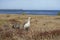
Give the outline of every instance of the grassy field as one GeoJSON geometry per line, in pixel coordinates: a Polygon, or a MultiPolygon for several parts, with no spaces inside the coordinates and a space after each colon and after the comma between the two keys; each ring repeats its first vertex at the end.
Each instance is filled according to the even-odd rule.
{"type": "Polygon", "coordinates": [[[41,15],[28,15],[14,14],[0,14],[0,40],[60,40],[60,16],[55,16],[41,15]],[[23,29],[23,26],[24,22],[29,18],[27,17],[31,17],[31,24],[30,28],[28,32],[23,29]],[[16,29],[12,28],[12,25],[15,23],[18,22],[20,23],[20,29],[16,29]]]}

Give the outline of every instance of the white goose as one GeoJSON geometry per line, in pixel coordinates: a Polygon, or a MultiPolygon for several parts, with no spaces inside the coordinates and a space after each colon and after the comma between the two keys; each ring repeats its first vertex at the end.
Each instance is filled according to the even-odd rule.
{"type": "Polygon", "coordinates": [[[24,24],[24,29],[27,30],[29,29],[30,25],[30,21],[31,17],[28,17],[28,21],[24,24]]]}

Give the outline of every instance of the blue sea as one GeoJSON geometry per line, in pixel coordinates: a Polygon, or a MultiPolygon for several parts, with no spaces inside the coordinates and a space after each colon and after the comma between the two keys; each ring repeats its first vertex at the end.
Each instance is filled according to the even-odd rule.
{"type": "Polygon", "coordinates": [[[5,10],[0,9],[0,14],[22,14],[23,13],[28,14],[39,15],[57,15],[58,12],[60,12],[60,10],[13,10],[9,9],[11,10],[3,9],[5,10]]]}

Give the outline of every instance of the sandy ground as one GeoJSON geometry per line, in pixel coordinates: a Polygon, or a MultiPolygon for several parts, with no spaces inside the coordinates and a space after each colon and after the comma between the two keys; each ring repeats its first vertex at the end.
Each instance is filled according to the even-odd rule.
{"type": "MultiPolygon", "coordinates": [[[[27,32],[26,33],[29,33],[24,35],[28,35],[28,36],[26,36],[26,38],[25,38],[25,36],[21,38],[21,37],[20,38],[17,38],[17,36],[16,36],[16,39],[14,39],[14,40],[57,40],[57,39],[60,40],[60,38],[59,38],[60,36],[57,36],[55,38],[53,37],[53,38],[50,37],[50,38],[48,36],[46,37],[46,35],[49,35],[49,36],[56,33],[56,32],[59,33],[59,35],[60,35],[60,16],[48,16],[48,15],[20,15],[20,14],[0,14],[0,25],[2,28],[3,24],[9,24],[10,26],[13,25],[10,23],[11,21],[8,20],[12,20],[12,19],[17,20],[20,23],[20,26],[22,28],[23,25],[25,21],[28,19],[28,17],[31,17],[31,25],[29,31],[27,32]],[[39,36],[40,34],[43,36],[42,38],[39,36]],[[56,30],[55,32],[54,30],[56,30]],[[49,32],[51,32],[50,34],[49,32]],[[29,36],[29,38],[28,37],[29,36]],[[32,37],[32,36],[34,36],[32,37]],[[11,24],[11,25],[10,25],[11,24]],[[46,32],[46,33],[45,33],[46,32]],[[48,33],[47,32],[48,32],[48,33]],[[42,34],[41,33],[42,33],[42,34]],[[45,37],[46,37],[46,38],[45,37]],[[26,38],[27,38],[27,39],[26,38]]],[[[7,38],[5,40],[8,40],[7,38]]],[[[15,28],[14,30],[16,30],[15,28]]],[[[18,32],[20,32],[19,30],[18,32]]],[[[11,40],[13,40],[12,38],[11,40]]],[[[13,30],[13,29],[10,29],[13,30]]],[[[24,33],[25,33],[25,30],[24,33]]],[[[3,40],[3,39],[0,39],[3,40]]],[[[3,35],[3,34],[2,34],[3,35]]],[[[23,35],[23,34],[22,34],[23,35]]],[[[15,37],[15,36],[14,37],[15,37]]],[[[9,40],[10,40],[10,39],[9,40]]]]}

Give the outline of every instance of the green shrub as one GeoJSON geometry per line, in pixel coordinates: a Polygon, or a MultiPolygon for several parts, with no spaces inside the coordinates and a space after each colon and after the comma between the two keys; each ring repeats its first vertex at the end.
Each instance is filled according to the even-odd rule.
{"type": "Polygon", "coordinates": [[[23,11],[22,15],[26,15],[25,11],[24,13],[23,11]]]}
{"type": "Polygon", "coordinates": [[[59,11],[57,15],[60,15],[60,13],[59,11]]]}

